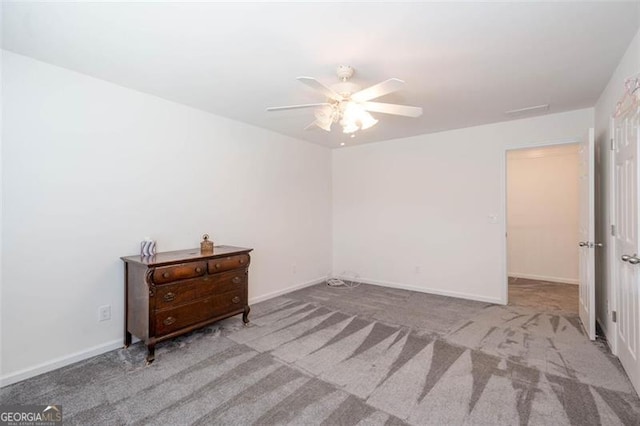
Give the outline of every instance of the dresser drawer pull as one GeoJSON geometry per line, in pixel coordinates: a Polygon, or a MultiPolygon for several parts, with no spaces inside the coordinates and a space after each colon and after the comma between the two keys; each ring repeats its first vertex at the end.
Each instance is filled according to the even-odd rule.
{"type": "Polygon", "coordinates": [[[167,317],[163,322],[163,324],[168,326],[174,323],[175,323],[176,319],[175,318],[170,316],[171,317],[167,317]]]}
{"type": "Polygon", "coordinates": [[[203,270],[199,267],[196,267],[195,270],[196,273],[199,273],[203,270]]]}
{"type": "Polygon", "coordinates": [[[244,264],[245,260],[244,258],[240,258],[239,261],[240,264],[244,264]]]}
{"type": "Polygon", "coordinates": [[[170,273],[168,272],[164,272],[163,275],[164,278],[168,278],[170,277],[170,273]]]}
{"type": "Polygon", "coordinates": [[[215,265],[216,270],[217,268],[218,270],[221,266],[221,264],[217,263],[215,265]]]}
{"type": "Polygon", "coordinates": [[[234,296],[236,297],[233,297],[231,301],[232,301],[232,303],[236,304],[240,302],[240,298],[238,296],[234,296]]]}
{"type": "Polygon", "coordinates": [[[173,292],[169,292],[164,295],[164,300],[167,301],[171,301],[175,299],[175,294],[173,292]]]}
{"type": "Polygon", "coordinates": [[[235,285],[236,284],[240,283],[242,279],[240,279],[242,278],[237,276],[232,279],[232,281],[235,285]]]}

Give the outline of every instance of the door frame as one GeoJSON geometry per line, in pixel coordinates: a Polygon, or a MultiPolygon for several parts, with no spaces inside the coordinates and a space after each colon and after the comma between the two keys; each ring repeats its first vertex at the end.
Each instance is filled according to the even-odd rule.
{"type": "Polygon", "coordinates": [[[510,145],[504,147],[501,160],[501,209],[502,213],[501,230],[503,238],[501,238],[502,242],[502,254],[501,258],[502,264],[502,272],[503,278],[501,304],[508,305],[508,256],[507,233],[507,155],[509,151],[513,151],[557,146],[562,145],[578,144],[582,141],[577,137],[575,138],[542,141],[540,142],[529,142],[524,144],[510,145]]]}
{"type": "Polygon", "coordinates": [[[617,311],[617,302],[618,288],[616,263],[617,265],[615,241],[611,233],[612,226],[615,225],[614,221],[616,217],[615,194],[615,150],[613,149],[613,143],[615,128],[615,119],[612,115],[609,120],[609,141],[607,148],[609,152],[608,171],[608,195],[607,200],[600,200],[607,203],[608,216],[606,219],[608,223],[605,234],[604,248],[607,252],[607,266],[608,270],[605,273],[609,281],[609,285],[607,289],[607,297],[608,303],[606,309],[606,318],[602,319],[605,322],[604,327],[596,315],[596,321],[603,330],[608,330],[605,334],[606,340],[613,355],[618,355],[617,327],[617,322],[610,321],[611,317],[611,312],[617,311]],[[611,329],[608,328],[610,323],[611,329]]]}

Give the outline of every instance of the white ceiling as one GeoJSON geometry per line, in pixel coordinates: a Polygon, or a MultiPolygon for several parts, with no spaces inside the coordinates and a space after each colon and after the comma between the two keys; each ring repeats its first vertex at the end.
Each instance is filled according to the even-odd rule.
{"type": "Polygon", "coordinates": [[[304,140],[330,146],[377,141],[507,120],[503,111],[550,103],[549,113],[593,106],[639,26],[639,2],[473,3],[146,3],[3,3],[2,44],[5,49],[207,111],[304,140]],[[265,113],[265,107],[323,101],[322,97],[294,79],[298,76],[312,76],[328,84],[336,82],[335,69],[338,64],[349,64],[357,70],[353,80],[364,87],[394,77],[407,81],[403,90],[378,100],[423,107],[424,115],[418,119],[375,114],[380,123],[350,139],[336,127],[331,134],[320,130],[306,131],[302,129],[313,120],[313,109],[265,113]]]}

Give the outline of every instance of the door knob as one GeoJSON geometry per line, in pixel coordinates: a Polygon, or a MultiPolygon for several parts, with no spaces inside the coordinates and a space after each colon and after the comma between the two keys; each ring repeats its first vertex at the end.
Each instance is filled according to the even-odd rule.
{"type": "Polygon", "coordinates": [[[621,258],[622,261],[625,262],[630,261],[628,260],[632,257],[628,255],[622,255],[621,258]]]}
{"type": "Polygon", "coordinates": [[[594,247],[603,247],[603,243],[592,243],[594,247]]]}
{"type": "Polygon", "coordinates": [[[628,263],[635,265],[640,263],[640,258],[636,257],[638,256],[634,256],[629,258],[628,263]]]}
{"type": "Polygon", "coordinates": [[[584,247],[588,245],[588,243],[586,242],[581,242],[583,241],[579,242],[579,246],[582,247],[584,247]]]}

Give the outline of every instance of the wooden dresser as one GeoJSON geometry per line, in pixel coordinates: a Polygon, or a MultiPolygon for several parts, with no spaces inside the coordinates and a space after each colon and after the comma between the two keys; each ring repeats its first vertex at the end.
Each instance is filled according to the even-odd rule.
{"type": "Polygon", "coordinates": [[[175,337],[225,318],[242,313],[244,323],[247,324],[250,308],[248,304],[248,271],[251,249],[227,246],[215,246],[213,254],[201,254],[199,249],[184,250],[160,253],[150,257],[130,256],[121,258],[125,263],[125,348],[131,344],[132,335],[142,340],[148,347],[147,363],[154,361],[155,343],[175,337]]]}

